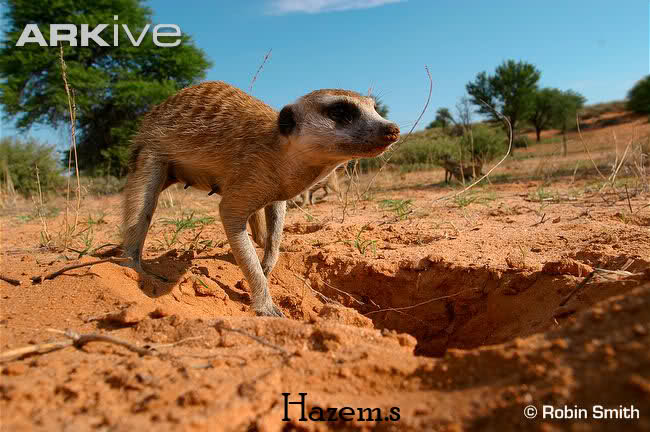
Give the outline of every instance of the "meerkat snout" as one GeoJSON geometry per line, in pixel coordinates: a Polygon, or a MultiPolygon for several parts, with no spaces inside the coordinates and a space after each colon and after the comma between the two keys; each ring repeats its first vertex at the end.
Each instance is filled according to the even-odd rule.
{"type": "Polygon", "coordinates": [[[380,139],[387,143],[391,144],[395,142],[399,139],[400,133],[400,128],[396,125],[391,123],[391,124],[385,126],[383,134],[380,139]]]}
{"type": "Polygon", "coordinates": [[[373,157],[382,153],[398,140],[400,131],[398,126],[380,116],[375,109],[375,99],[352,91],[336,89],[325,89],[312,92],[300,98],[293,104],[285,106],[280,112],[278,121],[280,133],[291,138],[298,148],[309,148],[312,153],[335,160],[344,161],[352,158],[373,157]]]}

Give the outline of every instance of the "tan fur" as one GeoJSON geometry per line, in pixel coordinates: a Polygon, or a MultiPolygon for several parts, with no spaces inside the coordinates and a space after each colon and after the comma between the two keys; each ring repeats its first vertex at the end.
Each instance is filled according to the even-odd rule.
{"type": "Polygon", "coordinates": [[[274,305],[268,290],[266,278],[277,262],[287,200],[329,175],[337,166],[354,157],[369,157],[383,153],[399,136],[399,128],[376,114],[373,100],[347,90],[319,90],[304,96],[278,113],[267,105],[238,89],[222,82],[206,82],[183,90],[152,109],[143,119],[133,142],[131,167],[125,191],[124,210],[124,247],[126,256],[132,259],[131,265],[141,272],[142,249],[160,192],[176,182],[221,195],[220,215],[234,256],[251,287],[252,308],[260,315],[283,316],[279,308],[274,305]],[[249,221],[255,241],[264,247],[264,256],[261,264],[245,229],[249,221]],[[345,104],[347,111],[335,110],[335,104],[345,104]],[[347,122],[347,113],[356,113],[353,121],[347,122]]]}

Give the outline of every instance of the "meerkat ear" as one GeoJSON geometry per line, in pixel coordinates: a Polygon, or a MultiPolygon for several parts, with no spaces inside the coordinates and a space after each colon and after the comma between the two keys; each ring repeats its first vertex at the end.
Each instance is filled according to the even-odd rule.
{"type": "Polygon", "coordinates": [[[286,136],[290,134],[294,130],[296,126],[296,122],[293,110],[291,105],[286,105],[280,112],[278,119],[278,125],[280,133],[286,136]]]}

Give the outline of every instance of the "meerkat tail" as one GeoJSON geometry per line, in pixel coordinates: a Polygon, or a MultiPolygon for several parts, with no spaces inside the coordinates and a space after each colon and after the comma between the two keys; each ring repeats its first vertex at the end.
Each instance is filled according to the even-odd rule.
{"type": "Polygon", "coordinates": [[[249,217],[248,223],[249,223],[253,239],[258,246],[264,248],[266,243],[266,233],[267,231],[264,213],[264,209],[258,210],[249,217]]]}

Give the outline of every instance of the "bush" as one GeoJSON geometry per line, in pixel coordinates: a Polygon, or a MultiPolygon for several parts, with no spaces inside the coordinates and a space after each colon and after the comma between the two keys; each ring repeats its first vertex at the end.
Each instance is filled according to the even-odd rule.
{"type": "MultiPolygon", "coordinates": [[[[390,151],[383,155],[385,160],[390,154],[390,164],[403,167],[408,167],[409,171],[425,169],[430,169],[435,165],[442,154],[450,154],[455,150],[458,154],[457,139],[449,138],[441,129],[435,128],[420,132],[415,132],[402,144],[392,153],[390,151]]],[[[360,168],[364,171],[379,169],[384,162],[382,158],[360,159],[360,168]]]]}
{"type": "Polygon", "coordinates": [[[634,87],[628,92],[627,100],[627,108],[632,111],[639,113],[643,113],[650,114],[650,74],[636,83],[634,87]]]}
{"type": "Polygon", "coordinates": [[[91,177],[83,176],[80,180],[82,191],[91,195],[109,195],[116,194],[122,191],[126,183],[126,177],[119,178],[108,175],[98,177],[91,177]]]}
{"type": "Polygon", "coordinates": [[[461,144],[465,153],[471,155],[471,160],[476,160],[485,163],[490,161],[503,154],[507,151],[508,144],[506,135],[502,129],[485,125],[475,125],[472,130],[472,136],[468,134],[461,138],[461,144]],[[472,139],[473,137],[473,149],[472,146],[472,139]]]}
{"type": "Polygon", "coordinates": [[[528,148],[530,145],[530,141],[528,137],[524,135],[520,135],[516,137],[515,137],[512,144],[513,148],[528,148]]]}
{"type": "Polygon", "coordinates": [[[61,171],[57,164],[57,159],[54,154],[54,148],[41,143],[32,138],[21,140],[17,138],[4,137],[0,141],[0,178],[3,182],[7,182],[4,166],[8,167],[9,174],[16,190],[25,195],[37,192],[38,188],[36,173],[36,166],[38,166],[41,189],[45,191],[53,190],[62,183],[61,171]]]}

